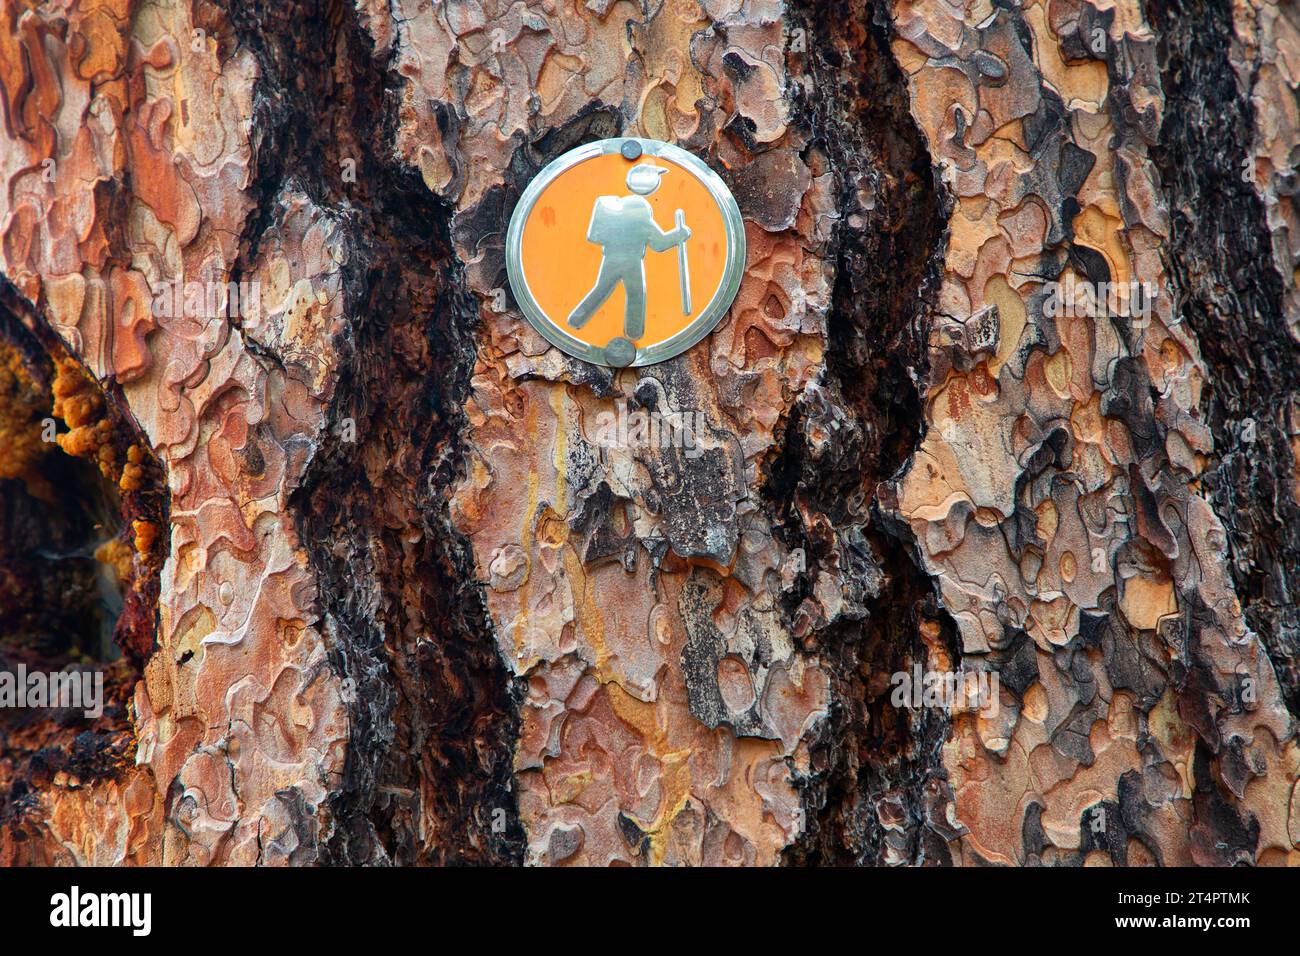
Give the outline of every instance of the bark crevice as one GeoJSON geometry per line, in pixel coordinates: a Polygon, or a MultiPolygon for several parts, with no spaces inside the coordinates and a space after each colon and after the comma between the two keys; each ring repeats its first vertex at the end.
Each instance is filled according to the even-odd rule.
{"type": "Polygon", "coordinates": [[[833,682],[831,716],[813,747],[812,772],[804,784],[807,831],[784,855],[788,864],[949,863],[946,782],[941,753],[949,720],[940,710],[905,711],[890,705],[890,675],[926,660],[926,641],[938,642],[958,662],[961,649],[951,620],[939,603],[909,527],[891,519],[877,487],[897,476],[920,443],[924,420],[918,383],[925,380],[927,363],[924,315],[937,287],[949,206],[932,173],[929,151],[910,113],[906,80],[889,50],[889,13],[880,3],[811,3],[792,11],[792,19],[805,34],[810,83],[798,101],[803,117],[837,174],[839,223],[825,377],[795,409],[786,428],[784,450],[772,468],[767,494],[778,506],[787,546],[805,548],[808,568],[785,603],[793,633],[826,658],[833,682]],[[844,575],[854,598],[849,611],[826,627],[812,626],[801,610],[821,572],[844,575]]]}
{"type": "Polygon", "coordinates": [[[0,423],[5,440],[0,452],[0,669],[9,676],[56,671],[99,671],[104,676],[99,716],[86,716],[87,708],[21,707],[5,702],[0,715],[0,861],[39,842],[40,794],[58,775],[82,785],[120,778],[135,759],[136,741],[129,710],[135,686],[156,644],[159,586],[169,503],[166,478],[114,382],[99,383],[48,323],[40,308],[30,304],[8,280],[0,276],[0,423]],[[36,825],[28,831],[24,817],[30,812],[36,825]],[[59,394],[67,397],[59,414],[59,394]]]}
{"type": "Polygon", "coordinates": [[[341,3],[244,6],[232,16],[235,31],[254,51],[262,70],[255,106],[259,167],[254,191],[264,207],[243,237],[241,261],[253,261],[276,197],[285,189],[301,190],[342,224],[347,250],[343,284],[348,325],[337,338],[338,377],[319,447],[289,506],[319,585],[318,598],[333,667],[341,677],[350,726],[345,775],[331,800],[333,832],[322,836],[322,858],[333,863],[517,863],[523,842],[510,777],[519,690],[499,662],[466,544],[447,521],[448,495],[462,467],[463,404],[473,363],[477,307],[463,290],[463,274],[449,235],[450,211],[391,152],[397,120],[396,78],[349,6],[341,3]]]}
{"type": "Polygon", "coordinates": [[[1294,490],[1296,467],[1289,433],[1300,387],[1300,347],[1289,333],[1283,307],[1283,284],[1275,266],[1264,208],[1250,178],[1253,114],[1249,91],[1240,90],[1229,56],[1234,31],[1230,4],[1147,4],[1158,34],[1157,50],[1166,105],[1158,144],[1152,150],[1171,217],[1169,264],[1179,318],[1194,330],[1209,375],[1200,409],[1216,443],[1203,479],[1213,506],[1227,533],[1228,565],[1248,625],[1264,642],[1291,713],[1300,717],[1300,582],[1300,508],[1294,490]]]}

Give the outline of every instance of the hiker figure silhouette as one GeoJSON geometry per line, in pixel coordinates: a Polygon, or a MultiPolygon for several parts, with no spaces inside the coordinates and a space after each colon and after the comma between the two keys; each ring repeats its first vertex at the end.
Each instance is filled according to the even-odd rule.
{"type": "MultiPolygon", "coordinates": [[[[654,219],[652,207],[646,197],[660,186],[660,178],[669,169],[639,163],[629,171],[626,181],[633,196],[599,196],[594,205],[586,240],[603,246],[603,258],[594,286],[568,316],[568,325],[580,329],[611,295],[618,284],[623,283],[625,296],[624,335],[634,341],[643,335],[645,326],[646,290],[644,263],[646,246],[660,253],[685,242],[691,235],[679,212],[678,226],[669,232],[662,231],[654,219]]],[[[683,284],[686,289],[687,278],[683,274],[683,284]]]]}

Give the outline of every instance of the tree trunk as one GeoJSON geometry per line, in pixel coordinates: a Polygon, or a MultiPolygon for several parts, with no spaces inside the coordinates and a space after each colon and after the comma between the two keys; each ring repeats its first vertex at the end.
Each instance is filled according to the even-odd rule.
{"type": "Polygon", "coordinates": [[[1271,0],[992,3],[720,0],[229,2],[222,0],[21,0],[0,10],[0,273],[0,665],[105,673],[103,714],[34,708],[0,710],[0,862],[124,864],[1300,864],[1300,578],[1300,310],[1296,162],[1300,157],[1300,7],[1271,0]],[[545,164],[580,143],[626,134],[678,144],[719,172],[740,204],[749,253],[736,304],[710,337],[667,363],[617,371],[566,357],[523,320],[505,279],[504,230],[520,193],[545,164]],[[595,441],[594,422],[619,408],[699,414],[692,450],[595,441]]]}

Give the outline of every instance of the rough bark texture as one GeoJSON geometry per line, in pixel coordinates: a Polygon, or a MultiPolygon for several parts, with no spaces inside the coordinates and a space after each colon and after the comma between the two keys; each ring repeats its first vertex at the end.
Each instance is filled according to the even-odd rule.
{"type": "Polygon", "coordinates": [[[833,0],[457,0],[247,3],[201,0],[19,0],[0,7],[0,664],[106,669],[109,705],[94,723],[57,711],[0,713],[0,861],[162,864],[1299,864],[1300,564],[1300,228],[1294,203],[1300,147],[1300,8],[1289,2],[833,0]],[[502,243],[512,206],[538,169],[575,145],[616,134],[655,137],[687,148],[724,176],[743,214],[749,256],[737,302],[711,337],[669,363],[614,372],[565,357],[522,320],[507,286],[502,243]],[[594,423],[620,406],[704,413],[698,449],[605,446],[594,423]],[[996,675],[997,710],[896,707],[892,675],[914,670],[996,675]],[[1149,317],[1053,308],[1052,284],[1137,281],[1157,289],[1149,317]],[[176,280],[260,288],[254,309],[158,307],[176,280]]]}

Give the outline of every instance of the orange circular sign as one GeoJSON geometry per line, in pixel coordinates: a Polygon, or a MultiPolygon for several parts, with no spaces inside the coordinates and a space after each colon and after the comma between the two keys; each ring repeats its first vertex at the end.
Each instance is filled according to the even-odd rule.
{"type": "Polygon", "coordinates": [[[653,140],[619,138],[580,146],[552,162],[531,182],[513,212],[507,235],[507,271],[515,298],[527,319],[548,341],[575,357],[607,366],[647,365],[676,356],[707,335],[727,311],[738,289],[744,263],[745,243],[739,209],[722,179],[695,157],[676,147],[653,140]]]}

